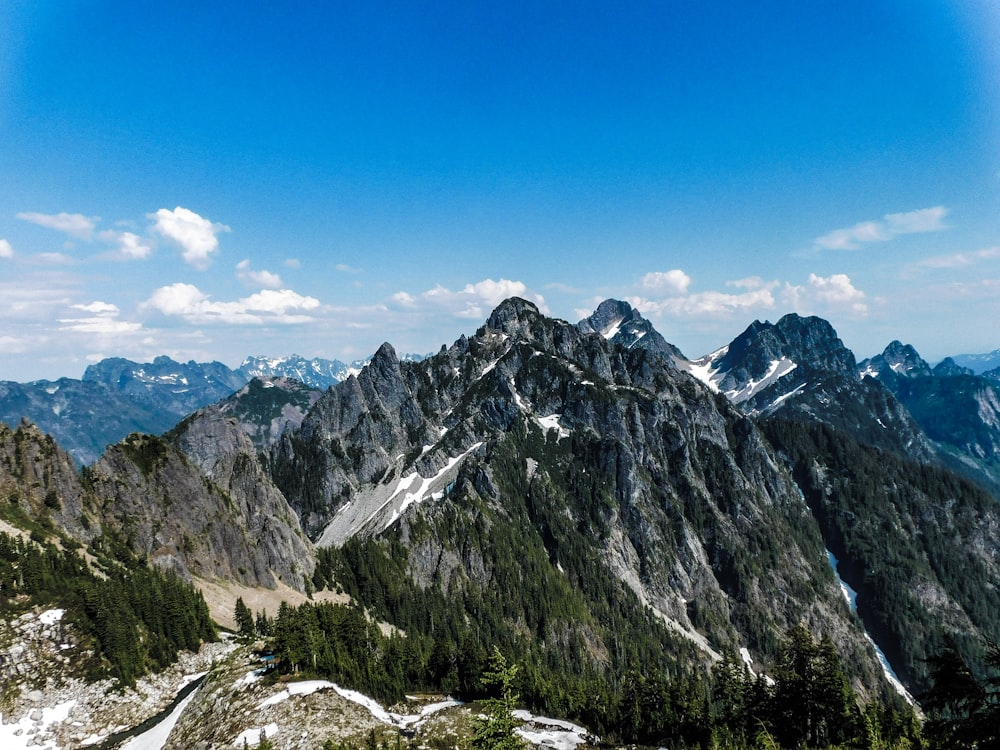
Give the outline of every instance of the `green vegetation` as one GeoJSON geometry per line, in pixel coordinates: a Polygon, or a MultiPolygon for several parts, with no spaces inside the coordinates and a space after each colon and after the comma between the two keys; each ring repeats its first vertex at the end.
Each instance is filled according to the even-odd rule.
{"type": "Polygon", "coordinates": [[[521,750],[525,744],[515,731],[519,724],[513,713],[521,696],[514,692],[514,686],[518,671],[518,664],[509,664],[499,650],[495,648],[490,658],[490,668],[482,676],[482,685],[499,689],[499,696],[481,699],[484,717],[476,719],[474,726],[474,735],[471,743],[473,750],[521,750]]]}
{"type": "MultiPolygon", "coordinates": [[[[573,434],[557,442],[539,430],[515,427],[481,466],[466,464],[444,503],[422,505],[377,539],[355,536],[338,549],[320,549],[313,586],[345,590],[358,605],[349,608],[317,603],[284,608],[271,625],[275,649],[286,671],[326,677],[392,704],[409,691],[434,691],[476,701],[496,699],[486,683],[504,673],[496,661],[498,652],[518,666],[506,673],[506,687],[534,712],[579,721],[607,741],[680,748],[810,747],[907,748],[919,735],[909,707],[890,700],[865,704],[853,690],[830,640],[816,641],[803,626],[773,640],[774,684],[753,675],[732,656],[708,675],[704,653],[669,630],[609,569],[603,555],[615,513],[626,512],[615,498],[613,485],[594,469],[618,461],[615,441],[573,434]],[[376,628],[372,619],[393,625],[388,635],[376,628]],[[501,495],[502,505],[484,498],[501,495]]],[[[778,554],[757,532],[749,533],[757,545],[747,556],[725,558],[727,548],[719,541],[712,548],[723,571],[732,568],[732,600],[742,602],[738,583],[763,564],[753,556],[778,554]]],[[[739,503],[740,497],[723,487],[725,472],[713,453],[703,464],[707,482],[721,503],[739,503]]],[[[670,548],[641,550],[649,565],[665,564],[670,548]]],[[[698,509],[695,498],[679,495],[691,508],[667,510],[679,518],[698,509]]],[[[812,544],[822,562],[822,546],[814,527],[812,544]]],[[[702,518],[706,535],[715,528],[709,513],[702,518]]],[[[808,537],[808,532],[784,521],[792,533],[808,537]]],[[[774,624],[757,623],[763,633],[774,624]]]]}
{"type": "Polygon", "coordinates": [[[975,541],[982,532],[1000,523],[1000,511],[994,498],[974,484],[942,468],[910,462],[894,454],[853,441],[848,435],[821,424],[766,420],[761,425],[769,440],[788,457],[796,480],[819,523],[829,549],[839,558],[842,578],[858,592],[858,612],[904,681],[922,691],[930,686],[929,657],[941,650],[950,637],[961,655],[979,668],[982,664],[983,650],[975,632],[957,622],[954,611],[962,611],[972,625],[989,639],[1000,639],[1000,593],[995,584],[995,564],[980,552],[975,541]],[[932,605],[918,594],[929,591],[932,605]]]}
{"type": "Polygon", "coordinates": [[[201,594],[173,574],[149,568],[124,552],[124,547],[105,540],[90,549],[98,556],[102,575],[96,574],[76,551],[58,548],[46,542],[26,541],[0,533],[0,613],[5,617],[32,606],[56,606],[67,609],[67,619],[76,625],[95,650],[94,656],[88,663],[76,665],[93,680],[110,675],[126,686],[133,684],[138,676],[167,666],[175,661],[180,650],[197,650],[203,641],[215,639],[216,634],[201,594]]]}
{"type": "Polygon", "coordinates": [[[1000,644],[991,643],[986,646],[985,676],[977,677],[973,669],[952,644],[930,660],[933,682],[933,688],[921,698],[929,717],[925,730],[931,750],[983,750],[1000,747],[1000,644]]]}

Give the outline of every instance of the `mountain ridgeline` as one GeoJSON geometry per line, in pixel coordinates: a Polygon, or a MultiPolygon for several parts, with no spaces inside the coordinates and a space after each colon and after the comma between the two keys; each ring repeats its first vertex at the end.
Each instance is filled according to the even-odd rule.
{"type": "MultiPolygon", "coordinates": [[[[544,317],[531,303],[512,299],[498,307],[479,331],[419,363],[398,362],[388,344],[379,350],[366,370],[323,394],[297,430],[284,433],[271,455],[269,471],[314,541],[349,555],[353,572],[369,570],[356,592],[363,602],[403,628],[421,627],[406,614],[388,609],[382,593],[408,585],[409,597],[438,595],[468,602],[451,615],[454,629],[478,631],[488,601],[500,623],[492,632],[464,633],[480,643],[500,640],[538,660],[576,638],[585,665],[611,675],[636,656],[618,650],[619,624],[604,609],[608,600],[621,602],[623,620],[649,618],[664,635],[689,642],[701,659],[745,647],[761,665],[774,664],[784,632],[800,620],[834,639],[863,684],[875,685],[878,668],[862,631],[866,626],[885,640],[903,681],[917,692],[928,685],[923,659],[956,633],[972,650],[979,635],[1000,635],[971,595],[944,568],[964,565],[973,543],[989,551],[974,558],[984,603],[992,602],[989,582],[997,580],[997,508],[980,488],[935,467],[954,484],[946,498],[917,481],[912,466],[939,466],[936,448],[894,394],[876,381],[859,378],[854,358],[825,321],[788,316],[776,325],[756,323],[726,351],[700,366],[708,389],[687,372],[699,368],[653,338],[635,335],[638,314],[616,302],[578,326],[544,317]],[[883,482],[857,490],[872,528],[891,527],[942,501],[950,510],[937,522],[893,531],[907,551],[891,554],[873,571],[850,559],[854,544],[879,545],[871,528],[836,527],[825,504],[834,472],[883,466],[889,459],[900,466],[891,493],[918,501],[900,510],[883,482]],[[846,455],[827,450],[806,466],[800,446],[821,444],[808,428],[818,421],[858,451],[846,455]],[[859,618],[848,610],[827,561],[826,548],[835,549],[859,592],[859,618]],[[555,611],[538,604],[566,585],[574,600],[555,611]],[[909,632],[911,606],[939,612],[909,632]],[[958,529],[948,525],[952,516],[966,518],[958,529]],[[517,632],[534,634],[518,646],[517,632]]],[[[669,660],[674,647],[642,658],[669,660]]]]}
{"type": "MultiPolygon", "coordinates": [[[[0,429],[0,517],[42,539],[59,537],[90,545],[120,545],[125,556],[200,582],[229,581],[252,587],[339,591],[396,635],[365,635],[382,668],[356,661],[339,673],[334,651],[307,654],[296,644],[326,642],[322,621],[366,629],[340,610],[286,607],[267,628],[289,660],[393,699],[415,688],[475,696],[494,647],[522,666],[521,695],[535,709],[578,719],[624,741],[693,742],[704,721],[724,722],[713,703],[723,683],[772,707],[768,720],[747,709],[733,735],[754,738],[757,726],[793,726],[773,717],[787,699],[790,642],[827,665],[862,704],[900,707],[874,645],[888,658],[907,700],[930,687],[929,657],[951,646],[971,665],[983,665],[985,641],[1000,640],[1000,506],[996,500],[1000,421],[997,381],[947,361],[932,370],[911,348],[894,341],[880,357],[858,363],[826,320],[787,315],[774,324],[756,321],[726,348],[690,361],[626,303],[609,299],[578,325],[547,317],[528,301],[514,298],[499,304],[480,329],[423,359],[399,359],[389,343],[326,390],[262,372],[243,384],[203,371],[199,378],[226,391],[160,433],[128,435],[80,471],[54,440],[27,423],[0,429]],[[629,713],[624,696],[663,703],[656,727],[629,713]],[[856,610],[844,595],[844,583],[857,593],[856,610]]],[[[162,367],[136,386],[122,360],[95,370],[84,382],[116,380],[119,395],[137,408],[165,410],[155,395],[197,379],[162,367]]],[[[840,723],[856,734],[879,722],[849,700],[822,730],[787,742],[834,743],[831,727],[840,723]]]]}

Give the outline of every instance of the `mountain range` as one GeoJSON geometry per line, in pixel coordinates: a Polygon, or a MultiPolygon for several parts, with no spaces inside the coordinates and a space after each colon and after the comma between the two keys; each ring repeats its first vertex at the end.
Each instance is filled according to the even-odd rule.
{"type": "MultiPolygon", "coordinates": [[[[248,359],[239,370],[160,359],[145,365],[110,359],[89,368],[83,379],[0,390],[5,415],[23,409],[0,436],[0,518],[42,541],[56,538],[175,572],[204,589],[229,586],[345,596],[390,632],[405,633],[406,660],[420,677],[391,674],[427,689],[471,693],[493,647],[518,660],[524,671],[522,693],[531,705],[624,738],[664,739],[650,728],[626,730],[615,698],[636,689],[635,676],[705,674],[730,658],[763,676],[781,677],[789,636],[799,625],[828,644],[844,665],[845,684],[866,702],[911,700],[932,685],[928,658],[950,643],[972,664],[982,663],[984,639],[1000,639],[1000,506],[997,501],[1000,416],[995,381],[948,361],[931,369],[912,348],[893,341],[880,356],[858,363],[826,320],[795,315],[752,324],[727,347],[690,361],[626,303],[609,299],[578,324],[544,316],[533,303],[512,298],[500,304],[479,329],[426,358],[402,358],[386,343],[362,367],[337,369],[334,363],[248,359]],[[119,429],[157,416],[166,426],[134,432],[98,452],[90,429],[102,421],[97,404],[116,403],[119,429]],[[48,409],[49,428],[26,409],[48,409]]],[[[236,596],[213,601],[215,619],[229,619],[236,596]]]]}

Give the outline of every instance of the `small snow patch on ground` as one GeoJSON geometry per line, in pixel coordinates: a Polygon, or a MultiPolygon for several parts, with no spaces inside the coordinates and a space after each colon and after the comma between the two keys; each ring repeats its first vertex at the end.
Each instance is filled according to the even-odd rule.
{"type": "Polygon", "coordinates": [[[375,700],[357,691],[344,688],[332,682],[320,680],[313,680],[296,683],[289,683],[285,689],[260,703],[258,709],[277,704],[295,695],[307,695],[322,689],[332,689],[340,696],[366,709],[376,720],[402,729],[419,726],[427,717],[441,710],[454,706],[462,705],[460,701],[449,698],[443,701],[423,706],[418,714],[406,715],[389,712],[375,700]]]}
{"type": "Polygon", "coordinates": [[[513,716],[531,727],[522,727],[516,730],[519,735],[533,745],[561,750],[574,750],[580,745],[587,743],[589,734],[585,728],[562,720],[536,716],[525,710],[518,710],[513,712],[513,716]]]}
{"type": "Polygon", "coordinates": [[[39,617],[39,621],[46,626],[50,626],[61,620],[65,612],[65,609],[53,609],[43,612],[39,617]]]}
{"type": "Polygon", "coordinates": [[[541,417],[537,417],[536,421],[545,432],[555,430],[559,438],[564,438],[569,436],[569,431],[561,425],[560,420],[561,415],[557,414],[541,417]]]}
{"type": "Polygon", "coordinates": [[[269,739],[275,738],[279,731],[279,726],[272,722],[263,727],[252,728],[245,731],[238,736],[233,744],[237,747],[242,748],[245,744],[254,747],[259,743],[262,734],[269,739]]]}
{"type": "Polygon", "coordinates": [[[57,748],[54,740],[42,741],[39,737],[48,731],[51,725],[63,722],[68,718],[70,710],[76,705],[77,700],[71,700],[53,707],[36,709],[42,716],[34,721],[30,716],[37,715],[34,710],[16,723],[4,723],[2,714],[0,714],[0,746],[5,750],[19,750],[30,747],[57,748]]]}

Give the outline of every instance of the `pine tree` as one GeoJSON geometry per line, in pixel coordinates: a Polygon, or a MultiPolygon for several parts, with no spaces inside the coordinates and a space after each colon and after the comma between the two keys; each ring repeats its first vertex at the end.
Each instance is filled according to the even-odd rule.
{"type": "Polygon", "coordinates": [[[1000,748],[1000,644],[992,643],[987,647],[986,665],[992,674],[985,677],[977,677],[952,643],[943,653],[929,659],[932,669],[933,688],[920,698],[931,717],[926,726],[926,735],[932,749],[981,749],[1000,748]]]}
{"type": "Polygon", "coordinates": [[[519,723],[512,714],[519,697],[514,691],[513,686],[519,670],[518,664],[510,664],[495,645],[488,670],[482,675],[483,685],[500,688],[500,698],[486,698],[481,702],[487,716],[476,720],[472,745],[475,750],[522,750],[524,743],[515,731],[519,723]]]}
{"type": "Polygon", "coordinates": [[[234,617],[238,632],[241,638],[248,640],[252,640],[256,635],[254,619],[251,611],[240,596],[236,601],[235,606],[234,617]]]}

